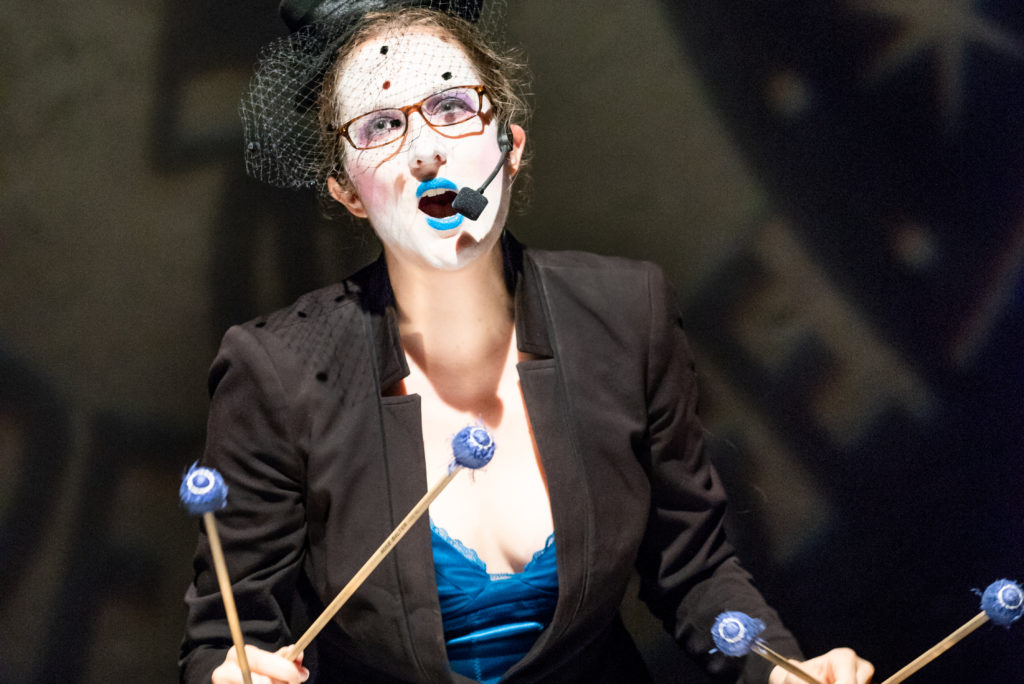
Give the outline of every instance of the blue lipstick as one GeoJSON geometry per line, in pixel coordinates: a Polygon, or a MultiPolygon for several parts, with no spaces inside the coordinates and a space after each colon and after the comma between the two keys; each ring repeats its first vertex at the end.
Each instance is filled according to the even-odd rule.
{"type": "MultiPolygon", "coordinates": [[[[451,200],[458,191],[458,185],[444,177],[436,177],[430,180],[420,183],[416,190],[416,197],[421,199],[420,210],[424,211],[424,203],[423,196],[429,192],[428,197],[452,193],[451,199],[447,202],[450,211],[451,200]]],[[[459,226],[465,218],[462,214],[454,213],[446,216],[436,217],[426,212],[426,224],[434,230],[445,231],[453,229],[459,226]]]]}

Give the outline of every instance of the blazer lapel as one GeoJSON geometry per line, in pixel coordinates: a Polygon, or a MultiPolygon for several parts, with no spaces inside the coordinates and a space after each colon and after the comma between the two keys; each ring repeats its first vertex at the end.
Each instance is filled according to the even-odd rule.
{"type": "MultiPolygon", "coordinates": [[[[428,681],[450,681],[451,675],[447,659],[440,608],[432,558],[432,542],[428,519],[426,515],[418,519],[391,552],[397,573],[398,585],[411,642],[408,646],[412,660],[428,677],[428,681]]],[[[387,478],[387,494],[390,498],[392,527],[396,527],[427,492],[425,460],[423,454],[420,397],[412,396],[382,397],[382,416],[384,431],[387,478]]]]}
{"type": "MultiPolygon", "coordinates": [[[[427,491],[425,460],[423,452],[420,397],[406,395],[386,396],[391,388],[409,374],[408,365],[401,345],[393,297],[383,256],[353,279],[365,317],[369,337],[374,350],[375,374],[378,386],[382,442],[381,447],[386,473],[382,496],[388,497],[391,530],[396,527],[427,491]]],[[[396,583],[393,590],[399,598],[407,629],[408,640],[405,645],[412,666],[429,681],[454,681],[448,664],[432,557],[431,535],[427,518],[421,517],[395,546],[384,563],[391,562],[396,583]]],[[[394,635],[397,640],[404,635],[394,635]]]]}
{"type": "Polygon", "coordinates": [[[506,268],[516,271],[516,321],[519,350],[540,358],[519,362],[518,367],[521,385],[532,431],[544,469],[554,525],[559,586],[559,596],[552,622],[522,662],[528,662],[572,623],[587,592],[587,561],[590,541],[591,501],[579,487],[580,463],[557,357],[552,341],[550,317],[539,268],[513,239],[509,238],[506,248],[506,268]]]}
{"type": "Polygon", "coordinates": [[[578,489],[580,469],[576,462],[577,452],[565,407],[555,358],[519,363],[520,379],[532,429],[544,469],[554,525],[559,587],[558,601],[551,625],[538,641],[535,650],[542,647],[545,642],[557,636],[573,620],[586,593],[586,559],[588,555],[590,502],[578,489]]]}

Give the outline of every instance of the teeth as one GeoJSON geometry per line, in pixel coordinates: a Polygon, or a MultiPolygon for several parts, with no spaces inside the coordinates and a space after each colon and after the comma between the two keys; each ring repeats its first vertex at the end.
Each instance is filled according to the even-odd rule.
{"type": "Polygon", "coordinates": [[[439,188],[434,188],[436,189],[431,189],[424,192],[420,197],[432,197],[441,195],[451,191],[447,189],[439,188]]]}

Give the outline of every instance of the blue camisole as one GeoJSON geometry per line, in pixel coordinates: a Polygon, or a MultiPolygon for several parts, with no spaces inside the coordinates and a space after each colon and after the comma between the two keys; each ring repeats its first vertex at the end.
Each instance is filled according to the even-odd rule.
{"type": "Polygon", "coordinates": [[[491,574],[476,553],[431,523],[433,557],[448,657],[454,671],[485,684],[493,684],[531,648],[542,630],[549,624],[557,601],[558,586],[554,534],[549,536],[545,545],[519,573],[491,574]]]}

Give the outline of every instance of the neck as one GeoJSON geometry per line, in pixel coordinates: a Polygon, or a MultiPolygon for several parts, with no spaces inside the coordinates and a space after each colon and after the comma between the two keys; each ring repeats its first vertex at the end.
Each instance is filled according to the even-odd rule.
{"type": "Polygon", "coordinates": [[[506,351],[513,324],[512,298],[505,284],[500,243],[496,243],[488,253],[454,272],[409,265],[385,253],[398,314],[399,331],[407,355],[422,368],[462,370],[493,358],[498,350],[506,351]]]}

